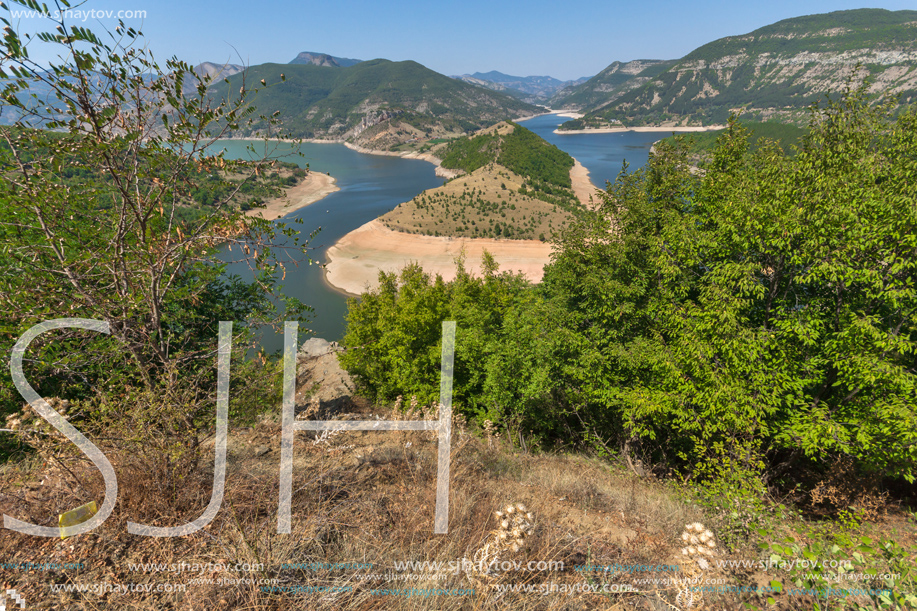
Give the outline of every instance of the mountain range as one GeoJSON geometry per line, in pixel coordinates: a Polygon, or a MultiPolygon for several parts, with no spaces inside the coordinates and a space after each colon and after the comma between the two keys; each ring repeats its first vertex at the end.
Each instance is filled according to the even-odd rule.
{"type": "Polygon", "coordinates": [[[570,81],[564,81],[548,76],[532,76],[522,77],[505,74],[498,71],[490,71],[485,73],[477,72],[452,77],[471,84],[507,93],[531,103],[545,102],[562,89],[578,85],[589,79],[585,77],[570,81]]]}
{"type": "MultiPolygon", "coordinates": [[[[230,76],[227,82],[216,82],[211,87],[212,95],[223,98],[237,94],[243,82],[256,83],[262,80],[271,85],[262,89],[254,102],[259,114],[268,115],[280,110],[284,128],[294,137],[346,140],[369,148],[392,150],[403,144],[440,138],[453,138],[503,120],[543,113],[543,108],[522,101],[508,95],[459,81],[433,71],[413,61],[394,62],[376,58],[346,67],[318,64],[264,64],[250,67],[241,73],[230,76]]],[[[254,133],[263,133],[268,126],[263,122],[255,126],[254,133]]]]}
{"type": "Polygon", "coordinates": [[[851,77],[854,85],[868,79],[870,92],[886,91],[900,96],[900,101],[905,104],[917,101],[917,11],[889,11],[881,9],[859,9],[787,19],[742,35],[725,37],[702,46],[677,61],[656,63],[616,87],[613,82],[606,92],[590,85],[609,70],[551,102],[587,112],[583,119],[567,122],[562,128],[600,127],[619,122],[629,125],[665,124],[674,125],[723,123],[731,113],[741,110],[747,119],[804,123],[807,117],[806,108],[826,94],[838,95],[851,77]]]}

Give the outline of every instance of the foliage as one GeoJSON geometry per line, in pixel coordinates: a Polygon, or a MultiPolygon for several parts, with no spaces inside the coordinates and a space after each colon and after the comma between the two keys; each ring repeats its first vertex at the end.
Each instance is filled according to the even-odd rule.
{"type": "MultiPolygon", "coordinates": [[[[149,399],[184,415],[176,426],[156,427],[157,409],[147,411],[149,429],[184,438],[183,446],[193,448],[211,416],[216,377],[213,357],[219,320],[277,322],[276,298],[295,316],[307,308],[295,301],[285,303],[273,276],[281,266],[276,255],[305,255],[305,244],[293,228],[241,216],[231,201],[270,167],[270,158],[254,162],[232,161],[209,150],[218,138],[251,122],[254,112],[245,92],[235,103],[212,104],[204,81],[185,63],[173,58],[160,67],[142,43],[141,33],[120,24],[107,42],[87,29],[65,23],[66,14],[28,0],[21,4],[45,16],[57,29],[26,40],[7,27],[0,51],[0,77],[7,77],[0,100],[21,115],[14,126],[0,130],[3,145],[0,155],[0,299],[7,313],[0,324],[0,341],[5,355],[26,329],[45,320],[70,317],[97,319],[110,323],[111,336],[67,330],[45,334],[29,348],[25,377],[45,396],[113,402],[129,387],[141,388],[149,399]],[[225,244],[260,270],[255,285],[222,276],[225,266],[216,253],[225,244]],[[56,48],[62,63],[48,67],[32,61],[27,50],[31,39],[56,48]],[[212,197],[206,209],[189,215],[187,204],[203,183],[212,197]],[[40,104],[23,94],[38,87],[50,92],[40,104]],[[288,236],[285,253],[271,246],[278,232],[288,236]],[[188,398],[183,405],[164,405],[175,395],[188,398]]],[[[0,375],[3,411],[16,410],[22,402],[10,383],[8,366],[0,375]]],[[[236,351],[251,336],[247,324],[235,324],[236,351]]]]}
{"type": "MultiPolygon", "coordinates": [[[[750,150],[754,151],[766,145],[768,140],[776,142],[785,154],[792,155],[801,142],[806,130],[791,124],[772,122],[743,121],[741,126],[749,131],[750,150]]],[[[690,154],[697,156],[707,155],[716,147],[718,138],[724,133],[725,129],[720,129],[691,134],[687,140],[690,154]]]]}
{"type": "MultiPolygon", "coordinates": [[[[804,597],[814,610],[851,609],[851,599],[865,598],[870,602],[868,607],[858,604],[857,609],[917,609],[917,598],[914,594],[917,578],[907,551],[895,540],[875,540],[867,536],[856,536],[846,532],[826,536],[815,534],[811,543],[801,544],[790,536],[779,542],[760,542],[759,547],[766,555],[766,565],[779,569],[786,574],[785,580],[772,580],[770,584],[774,591],[804,597]]],[[[759,534],[764,538],[770,538],[770,532],[762,529],[759,534]]],[[[768,596],[767,604],[774,604],[774,598],[768,596]]]]}
{"type": "MultiPolygon", "coordinates": [[[[916,315],[917,311],[917,202],[913,186],[917,173],[917,110],[899,113],[889,104],[872,106],[862,87],[823,107],[812,107],[810,129],[792,158],[771,141],[751,150],[746,129],[733,119],[700,172],[692,172],[684,139],[659,143],[645,168],[618,176],[594,213],[584,215],[563,234],[542,286],[521,289],[486,329],[493,341],[475,340],[483,349],[462,364],[462,404],[502,426],[523,427],[550,442],[587,443],[603,452],[641,455],[645,462],[673,466],[735,493],[735,502],[757,496],[804,460],[827,466],[835,457],[851,457],[853,469],[914,481],[917,463],[916,315]]],[[[350,346],[387,346],[389,367],[411,361],[418,349],[406,341],[405,325],[375,313],[397,308],[402,297],[394,277],[387,277],[384,306],[377,296],[352,306],[350,346]]],[[[414,392],[380,365],[378,370],[362,369],[363,383],[385,397],[414,392]]],[[[438,309],[423,312],[424,300],[411,299],[412,310],[435,328],[436,321],[461,312],[446,307],[453,284],[437,283],[438,309]]],[[[483,336],[479,322],[459,323],[459,335],[483,336]]],[[[755,520],[741,519],[746,532],[755,520]]],[[[426,355],[432,368],[435,350],[426,355]]]]}

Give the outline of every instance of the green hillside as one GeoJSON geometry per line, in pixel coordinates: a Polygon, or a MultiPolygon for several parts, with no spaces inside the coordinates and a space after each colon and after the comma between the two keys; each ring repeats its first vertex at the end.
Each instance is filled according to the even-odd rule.
{"type": "MultiPolygon", "coordinates": [[[[755,151],[763,146],[766,141],[772,141],[777,143],[786,155],[793,155],[795,146],[799,146],[806,130],[795,125],[773,122],[748,122],[742,121],[741,126],[749,131],[749,149],[755,151]]],[[[698,159],[706,159],[716,147],[726,129],[722,129],[690,134],[683,137],[687,144],[689,154],[698,159]]],[[[670,136],[664,140],[674,145],[674,140],[679,136],[670,136]]]]}
{"type": "MultiPolygon", "coordinates": [[[[413,61],[395,62],[377,59],[348,67],[278,64],[264,64],[252,67],[213,88],[215,95],[226,97],[228,91],[235,94],[244,83],[249,87],[262,80],[271,85],[259,92],[255,102],[259,114],[268,115],[278,111],[283,118],[283,127],[297,137],[312,138],[337,138],[353,141],[372,148],[389,148],[408,141],[420,141],[472,131],[501,120],[534,114],[541,109],[506,95],[467,84],[434,72],[413,61]]],[[[254,125],[256,131],[264,126],[263,122],[254,125]]]]}
{"type": "Polygon", "coordinates": [[[444,168],[461,170],[465,173],[440,187],[426,191],[380,218],[387,226],[398,231],[436,236],[509,238],[516,239],[549,239],[583,210],[572,190],[570,171],[574,165],[573,158],[526,128],[510,122],[498,124],[473,137],[465,137],[454,141],[438,151],[444,168]]]}
{"type": "Polygon", "coordinates": [[[902,103],[917,101],[917,11],[890,11],[879,9],[860,9],[788,19],[745,34],[716,40],[691,52],[668,69],[640,86],[613,99],[609,95],[607,107],[595,110],[578,122],[564,124],[563,128],[597,127],[617,122],[632,125],[678,124],[689,125],[724,123],[735,110],[742,109],[747,118],[760,121],[773,119],[800,124],[805,121],[805,108],[826,94],[838,96],[860,65],[853,84],[869,79],[873,84],[873,92],[886,91],[899,95],[902,103]]]}
{"type": "Polygon", "coordinates": [[[673,65],[674,61],[650,60],[637,60],[629,62],[614,62],[598,74],[582,84],[559,91],[549,102],[552,107],[574,108],[580,110],[593,110],[608,104],[628,91],[645,83],[673,65]]]}
{"type": "Polygon", "coordinates": [[[517,124],[511,124],[514,128],[506,134],[496,130],[477,136],[459,139],[446,146],[440,153],[443,167],[451,169],[460,169],[469,173],[489,163],[496,163],[522,176],[547,187],[552,186],[570,189],[571,183],[569,173],[574,164],[573,157],[543,139],[531,131],[517,124]]]}

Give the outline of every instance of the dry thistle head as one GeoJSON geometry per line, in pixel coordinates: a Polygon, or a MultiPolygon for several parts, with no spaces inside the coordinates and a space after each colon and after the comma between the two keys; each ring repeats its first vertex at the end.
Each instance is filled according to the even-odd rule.
{"type": "Polygon", "coordinates": [[[680,539],[689,545],[681,549],[681,555],[692,556],[707,556],[715,554],[716,545],[714,535],[710,530],[705,528],[703,524],[697,522],[686,525],[680,539]]]}
{"type": "Polygon", "coordinates": [[[524,548],[526,540],[534,531],[534,514],[528,511],[522,503],[510,503],[503,509],[495,511],[495,515],[499,521],[499,527],[490,533],[483,546],[475,552],[474,557],[475,564],[473,570],[477,575],[491,578],[496,576],[498,572],[495,566],[502,555],[508,552],[517,553],[524,548]]]}

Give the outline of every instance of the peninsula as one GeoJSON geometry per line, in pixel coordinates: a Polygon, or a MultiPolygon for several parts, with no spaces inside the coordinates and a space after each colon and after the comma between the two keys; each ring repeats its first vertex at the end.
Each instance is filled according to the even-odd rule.
{"type": "Polygon", "coordinates": [[[326,251],[326,279],[333,287],[355,295],[375,286],[380,271],[396,271],[412,261],[418,261],[426,272],[441,275],[446,281],[455,277],[455,259],[464,254],[466,268],[473,273],[480,268],[484,252],[490,253],[503,269],[522,272],[530,281],[539,282],[551,255],[550,237],[588,207],[598,190],[589,180],[588,171],[571,157],[528,130],[512,122],[501,122],[470,137],[458,139],[434,151],[442,167],[460,175],[440,187],[428,190],[384,215],[347,234],[326,251]]]}

